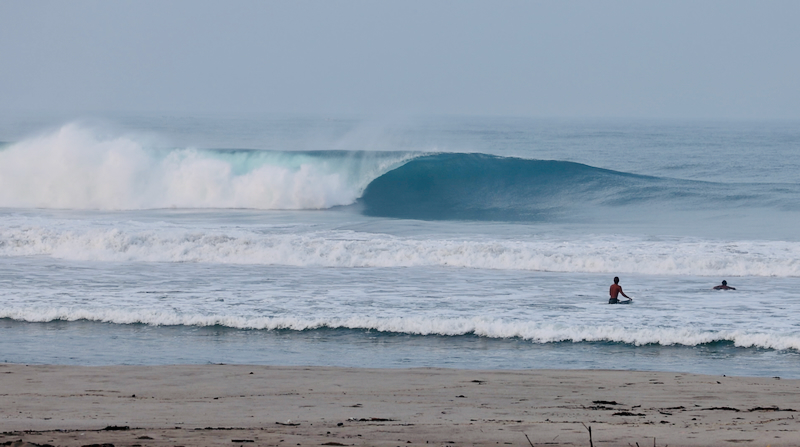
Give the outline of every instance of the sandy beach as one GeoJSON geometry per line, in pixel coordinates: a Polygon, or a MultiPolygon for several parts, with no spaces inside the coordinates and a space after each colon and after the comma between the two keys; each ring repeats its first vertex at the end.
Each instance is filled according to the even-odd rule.
{"type": "Polygon", "coordinates": [[[585,446],[594,445],[684,446],[737,445],[787,446],[800,444],[800,414],[800,380],[714,376],[659,372],[560,370],[494,371],[436,369],[363,369],[224,365],[78,367],[1,364],[0,369],[0,445],[60,445],[67,446],[106,445],[122,446],[303,445],[391,446],[410,445],[514,445],[585,446]]]}

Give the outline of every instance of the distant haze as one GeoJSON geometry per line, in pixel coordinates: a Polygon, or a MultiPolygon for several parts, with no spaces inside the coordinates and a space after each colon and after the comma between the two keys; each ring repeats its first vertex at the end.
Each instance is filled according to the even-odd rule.
{"type": "Polygon", "coordinates": [[[73,114],[109,112],[248,114],[277,113],[350,114],[372,116],[421,115],[471,115],[547,117],[613,117],[746,119],[800,119],[800,1],[743,2],[739,1],[504,1],[500,2],[450,1],[74,1],[0,2],[0,113],[45,113],[73,114]]]}

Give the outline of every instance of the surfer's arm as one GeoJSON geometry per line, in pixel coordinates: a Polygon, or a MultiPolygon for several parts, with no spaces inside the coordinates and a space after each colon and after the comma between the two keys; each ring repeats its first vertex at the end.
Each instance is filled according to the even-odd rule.
{"type": "Polygon", "coordinates": [[[624,292],[621,287],[620,287],[619,291],[621,295],[628,299],[632,300],[632,298],[628,297],[624,292]]]}

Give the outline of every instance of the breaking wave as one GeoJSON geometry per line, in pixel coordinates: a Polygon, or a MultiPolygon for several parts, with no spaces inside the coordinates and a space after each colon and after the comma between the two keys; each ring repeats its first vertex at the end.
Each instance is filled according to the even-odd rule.
{"type": "Polygon", "coordinates": [[[293,151],[166,149],[151,148],[130,137],[106,138],[76,125],[66,125],[55,133],[0,147],[0,207],[122,210],[127,209],[185,208],[322,209],[359,203],[366,215],[410,219],[457,220],[536,221],[559,219],[573,220],[582,213],[609,215],[602,210],[612,207],[618,212],[627,208],[640,215],[646,206],[691,210],[751,208],[800,211],[800,184],[725,184],[645,176],[598,168],[574,162],[524,159],[483,154],[355,151],[293,151]]]}
{"type": "Polygon", "coordinates": [[[321,209],[354,203],[370,181],[413,156],[409,153],[348,151],[291,152],[244,150],[157,149],[148,147],[131,137],[105,137],[74,124],[62,127],[55,133],[27,140],[0,148],[0,207],[121,210],[167,208],[321,209]]]}
{"type": "Polygon", "coordinates": [[[397,333],[427,336],[454,336],[473,335],[490,338],[517,338],[537,343],[580,342],[612,342],[633,345],[696,346],[721,342],[731,342],[738,347],[790,350],[800,350],[800,333],[771,333],[738,329],[730,330],[708,330],[684,328],[654,327],[627,328],[616,325],[555,324],[518,321],[479,317],[467,318],[398,317],[390,318],[360,316],[323,318],[279,317],[255,317],[204,315],[200,314],[190,315],[166,311],[51,308],[12,309],[0,309],[0,317],[29,322],[75,321],[81,320],[120,324],[143,324],[159,326],[220,326],[238,329],[259,330],[281,330],[304,331],[326,329],[366,330],[387,333],[397,333]]]}

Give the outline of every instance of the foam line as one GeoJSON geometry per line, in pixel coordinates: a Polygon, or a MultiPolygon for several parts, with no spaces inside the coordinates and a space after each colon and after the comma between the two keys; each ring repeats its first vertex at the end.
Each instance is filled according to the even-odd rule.
{"type": "Polygon", "coordinates": [[[239,228],[205,229],[185,229],[177,227],[129,228],[121,226],[107,227],[70,228],[66,224],[49,226],[23,225],[0,228],[0,256],[49,256],[61,259],[85,261],[187,262],[337,267],[403,267],[426,266],[506,270],[525,270],[562,272],[668,274],[721,276],[769,276],[800,277],[800,243],[783,241],[721,241],[686,238],[663,240],[612,235],[582,236],[569,240],[542,237],[523,240],[480,240],[422,239],[340,230],[315,231],[302,233],[266,233],[239,228]]]}
{"type": "Polygon", "coordinates": [[[731,330],[704,330],[681,328],[622,327],[615,325],[550,324],[477,317],[469,318],[394,317],[386,318],[355,316],[344,318],[305,318],[293,316],[279,317],[249,317],[226,315],[181,314],[168,311],[91,309],[65,308],[0,308],[0,317],[30,322],[74,321],[83,320],[122,324],[172,325],[193,326],[221,326],[239,329],[304,331],[322,329],[354,329],[428,336],[432,335],[447,336],[476,335],[491,338],[518,338],[536,343],[579,342],[615,342],[639,346],[650,344],[669,346],[697,346],[717,342],[728,341],[739,347],[752,347],[783,350],[800,350],[800,333],[769,333],[761,331],[731,330]]]}

